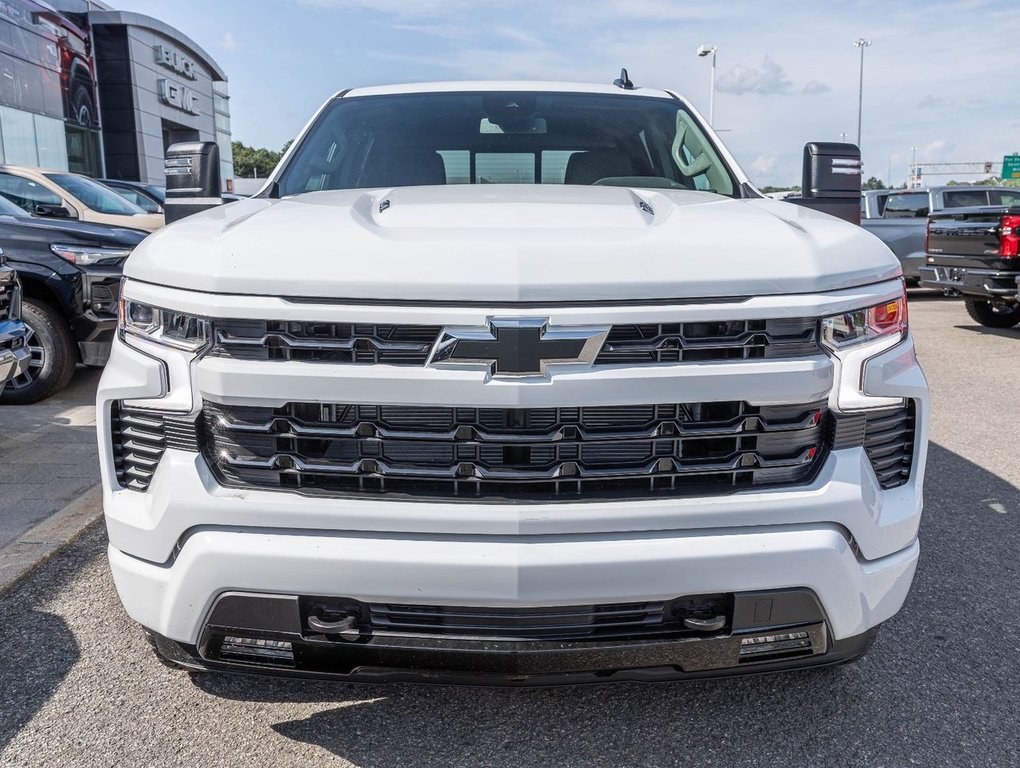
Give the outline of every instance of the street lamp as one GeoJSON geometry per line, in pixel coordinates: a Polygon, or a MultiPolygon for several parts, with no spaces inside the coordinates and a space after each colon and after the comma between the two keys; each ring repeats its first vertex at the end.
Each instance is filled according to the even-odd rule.
{"type": "Polygon", "coordinates": [[[864,55],[864,49],[873,43],[868,39],[860,38],[853,42],[854,46],[860,49],[861,54],[860,61],[859,95],[858,112],[858,119],[857,142],[859,150],[861,146],[862,103],[863,99],[863,77],[864,55]]]}
{"type": "Polygon", "coordinates": [[[696,52],[699,57],[705,57],[711,54],[712,58],[710,88],[709,121],[709,125],[713,127],[714,121],[714,100],[717,46],[701,45],[696,52]]]}
{"type": "Polygon", "coordinates": [[[918,182],[917,173],[916,157],[917,147],[912,145],[911,149],[912,155],[909,186],[912,189],[920,186],[918,182]]]}

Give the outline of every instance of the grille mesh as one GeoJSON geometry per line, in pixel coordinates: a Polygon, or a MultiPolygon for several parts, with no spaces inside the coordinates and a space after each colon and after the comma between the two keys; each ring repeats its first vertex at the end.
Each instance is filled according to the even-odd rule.
{"type": "Polygon", "coordinates": [[[211,355],[252,360],[293,360],[338,363],[409,365],[421,366],[425,364],[432,346],[441,330],[440,326],[352,324],[249,320],[216,320],[216,342],[211,355]]]}
{"type": "Polygon", "coordinates": [[[809,318],[629,325],[613,327],[606,342],[596,360],[596,364],[635,364],[781,358],[815,354],[818,350],[816,339],[816,320],[809,318]]]}
{"type": "Polygon", "coordinates": [[[206,458],[225,484],[289,489],[320,494],[386,494],[477,499],[571,499],[724,493],[748,487],[802,483],[809,479],[822,454],[825,402],[788,406],[753,407],[741,402],[671,404],[607,407],[507,409],[293,403],[278,409],[207,404],[203,414],[206,458]]]}
{"type": "MultiPolygon", "coordinates": [[[[213,356],[253,360],[297,360],[322,362],[424,366],[442,326],[350,324],[227,319],[215,321],[216,342],[211,352],[213,356]]],[[[816,337],[816,320],[812,318],[783,318],[783,319],[624,325],[614,325],[594,365],[643,364],[785,358],[816,354],[819,350],[816,337]]]]}

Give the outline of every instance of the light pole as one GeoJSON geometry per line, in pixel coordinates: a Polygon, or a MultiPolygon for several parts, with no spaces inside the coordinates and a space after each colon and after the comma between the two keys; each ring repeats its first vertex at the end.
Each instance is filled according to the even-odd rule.
{"type": "Polygon", "coordinates": [[[863,96],[863,77],[864,55],[864,49],[872,44],[870,40],[860,38],[853,42],[854,46],[860,49],[860,58],[859,93],[858,114],[857,145],[860,150],[861,144],[862,106],[863,96]]]}
{"type": "Polygon", "coordinates": [[[909,187],[913,189],[919,186],[917,182],[916,161],[916,156],[917,146],[911,147],[912,155],[912,159],[911,163],[909,187]]]}
{"type": "Polygon", "coordinates": [[[714,99],[715,83],[717,46],[701,45],[696,52],[699,57],[705,57],[711,54],[712,58],[711,69],[710,92],[709,115],[709,123],[710,127],[714,127],[714,99]]]}

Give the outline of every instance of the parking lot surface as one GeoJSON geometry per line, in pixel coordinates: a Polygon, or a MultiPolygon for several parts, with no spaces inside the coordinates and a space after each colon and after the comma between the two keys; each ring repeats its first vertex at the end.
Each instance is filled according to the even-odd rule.
{"type": "Polygon", "coordinates": [[[39,404],[28,406],[2,406],[0,412],[0,548],[16,539],[39,521],[53,514],[70,501],[99,482],[95,433],[95,392],[101,373],[98,369],[81,368],[67,389],[39,404]]]}
{"type": "MultiPolygon", "coordinates": [[[[971,322],[960,303],[920,293],[911,298],[911,323],[931,385],[934,406],[920,562],[914,587],[903,611],[886,624],[869,656],[856,664],[814,671],[718,681],[651,685],[625,684],[547,689],[510,689],[355,685],[227,676],[192,676],[160,666],[119,604],[104,560],[104,531],[98,525],[0,601],[0,764],[18,766],[136,765],[411,766],[774,766],[1010,766],[1020,764],[1020,467],[1016,446],[1020,430],[1020,330],[990,331],[971,322]]],[[[6,411],[0,411],[4,440],[14,427],[6,411]]],[[[93,458],[82,458],[81,477],[88,478],[93,458]]],[[[78,377],[80,386],[94,386],[96,380],[78,377]]]]}

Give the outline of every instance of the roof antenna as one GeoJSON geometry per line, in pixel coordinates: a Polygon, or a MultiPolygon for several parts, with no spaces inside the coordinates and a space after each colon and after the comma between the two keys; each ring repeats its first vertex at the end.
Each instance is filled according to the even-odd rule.
{"type": "Polygon", "coordinates": [[[631,90],[635,89],[635,85],[630,79],[626,68],[621,68],[620,77],[613,81],[613,85],[627,90],[631,90]]]}

